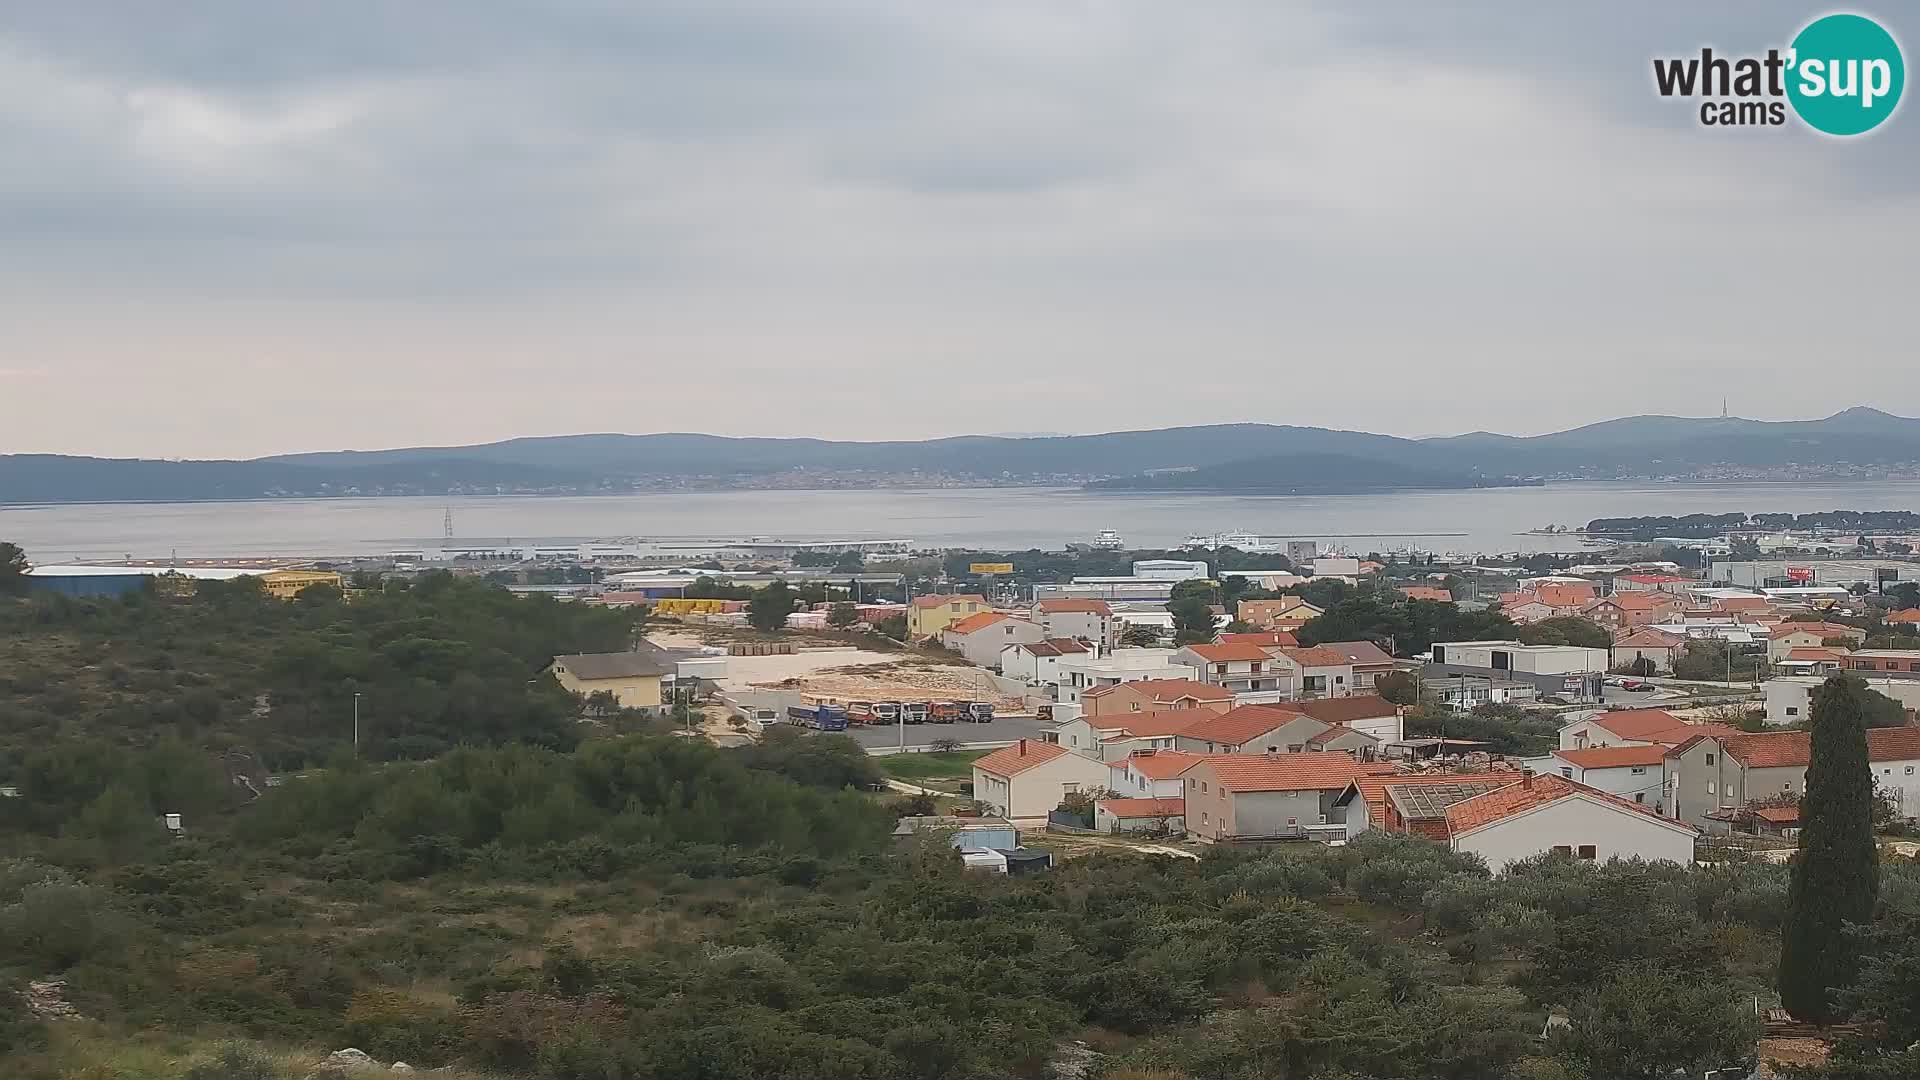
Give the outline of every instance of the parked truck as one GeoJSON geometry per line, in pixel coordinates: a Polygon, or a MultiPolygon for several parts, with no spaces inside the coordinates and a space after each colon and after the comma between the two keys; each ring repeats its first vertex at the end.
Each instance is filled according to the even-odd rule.
{"type": "Polygon", "coordinates": [[[900,720],[902,707],[899,702],[875,702],[869,707],[874,725],[896,725],[900,720]]]}
{"type": "Polygon", "coordinates": [[[965,715],[964,703],[946,701],[932,703],[931,710],[932,721],[937,724],[953,724],[965,715]]]}
{"type": "Polygon", "coordinates": [[[974,701],[966,703],[971,721],[978,723],[991,723],[994,718],[994,706],[989,702],[974,701]]]}
{"type": "Polygon", "coordinates": [[[789,707],[787,714],[789,723],[820,731],[846,731],[849,725],[847,712],[844,706],[823,704],[789,707]]]}
{"type": "Polygon", "coordinates": [[[922,724],[928,721],[930,712],[929,705],[925,702],[903,702],[900,707],[904,724],[922,724]]]}

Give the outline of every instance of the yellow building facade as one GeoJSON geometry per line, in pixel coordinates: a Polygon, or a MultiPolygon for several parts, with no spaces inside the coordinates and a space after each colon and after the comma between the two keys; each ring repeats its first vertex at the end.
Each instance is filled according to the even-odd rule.
{"type": "Polygon", "coordinates": [[[910,639],[937,638],[949,625],[976,614],[992,610],[986,598],[977,594],[954,594],[914,597],[907,613],[907,632],[910,639]]]}
{"type": "Polygon", "coordinates": [[[293,599],[302,590],[313,585],[325,585],[344,590],[344,578],[340,573],[332,571],[285,569],[265,572],[259,575],[264,592],[279,599],[293,599]]]}
{"type": "Polygon", "coordinates": [[[647,654],[633,653],[578,654],[554,657],[548,670],[562,687],[584,697],[603,692],[610,693],[621,707],[657,711],[663,706],[662,679],[668,673],[647,654]]]}

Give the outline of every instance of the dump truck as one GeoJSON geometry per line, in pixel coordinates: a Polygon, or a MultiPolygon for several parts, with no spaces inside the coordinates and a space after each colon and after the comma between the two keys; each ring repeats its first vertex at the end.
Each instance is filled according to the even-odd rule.
{"type": "Polygon", "coordinates": [[[788,707],[787,714],[789,723],[821,731],[845,731],[848,727],[848,717],[846,709],[840,705],[818,704],[817,705],[788,707]]]}
{"type": "Polygon", "coordinates": [[[994,706],[989,702],[982,702],[977,701],[966,703],[970,719],[977,723],[991,723],[994,718],[994,706]]]}
{"type": "Polygon", "coordinates": [[[924,702],[902,702],[901,707],[903,722],[907,724],[922,724],[928,721],[930,713],[929,705],[924,702]]]}
{"type": "Polygon", "coordinates": [[[871,704],[870,709],[873,723],[877,725],[894,725],[900,721],[902,707],[899,702],[875,702],[871,704]]]}

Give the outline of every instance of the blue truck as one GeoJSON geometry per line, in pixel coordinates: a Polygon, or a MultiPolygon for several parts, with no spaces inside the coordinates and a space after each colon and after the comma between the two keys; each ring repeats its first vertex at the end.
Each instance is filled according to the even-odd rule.
{"type": "Polygon", "coordinates": [[[849,725],[847,712],[844,706],[827,704],[788,707],[787,715],[789,723],[821,731],[846,731],[849,725]]]}

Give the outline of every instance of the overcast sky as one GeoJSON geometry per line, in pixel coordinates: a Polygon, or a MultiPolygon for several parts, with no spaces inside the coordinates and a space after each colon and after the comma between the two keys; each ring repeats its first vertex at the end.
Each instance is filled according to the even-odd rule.
{"type": "MultiPolygon", "coordinates": [[[[1484,429],[1526,435],[1644,411],[1797,419],[1861,404],[1920,414],[1913,291],[1920,217],[1920,122],[1910,101],[1879,133],[1845,142],[1790,128],[1716,131],[1651,91],[1650,57],[1781,45],[1824,4],[1481,5],[1193,0],[644,2],[0,0],[0,451],[192,457],[471,442],[521,435],[620,430],[884,438],[1008,431],[1080,432],[1230,421],[1293,423],[1420,435],[1484,429]]],[[[1913,57],[1920,21],[1888,4],[1880,12],[1913,57]]]]}

